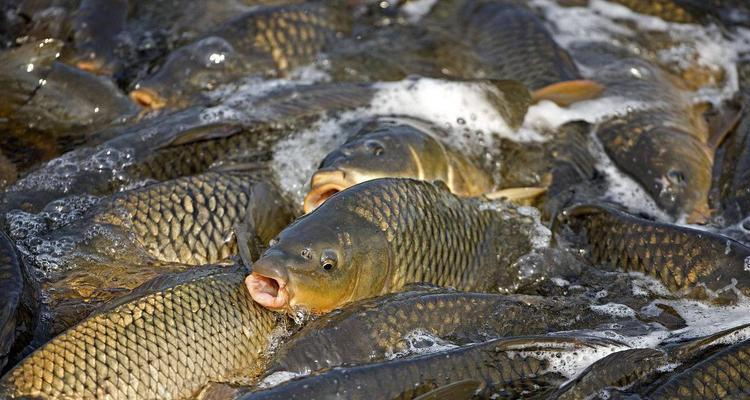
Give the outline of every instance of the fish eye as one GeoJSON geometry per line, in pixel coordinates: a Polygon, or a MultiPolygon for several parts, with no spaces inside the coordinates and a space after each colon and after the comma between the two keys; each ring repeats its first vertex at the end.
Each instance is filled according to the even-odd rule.
{"type": "Polygon", "coordinates": [[[326,249],[322,254],[320,262],[321,266],[324,270],[329,271],[336,267],[338,261],[338,257],[335,251],[330,249],[326,249]]]}
{"type": "Polygon", "coordinates": [[[375,156],[379,156],[383,154],[384,150],[384,148],[383,144],[378,141],[374,140],[367,140],[364,144],[368,150],[372,152],[375,156]]]}
{"type": "Polygon", "coordinates": [[[274,245],[278,244],[279,240],[278,238],[274,238],[270,240],[268,244],[270,246],[268,247],[276,246],[274,245]]]}
{"type": "Polygon", "coordinates": [[[308,259],[308,260],[312,258],[312,253],[311,249],[307,248],[303,248],[300,253],[303,258],[308,259]]]}

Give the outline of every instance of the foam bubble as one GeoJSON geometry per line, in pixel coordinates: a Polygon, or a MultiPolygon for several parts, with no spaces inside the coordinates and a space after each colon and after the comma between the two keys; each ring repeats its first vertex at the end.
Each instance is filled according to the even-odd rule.
{"type": "Polygon", "coordinates": [[[459,347],[458,346],[428,333],[423,330],[416,330],[405,335],[403,339],[406,344],[406,348],[404,350],[396,352],[385,352],[386,359],[391,360],[408,356],[430,354],[453,349],[459,347]]]}
{"type": "Polygon", "coordinates": [[[590,305],[591,310],[601,314],[610,315],[615,317],[624,318],[633,318],[636,316],[636,312],[631,308],[623,304],[614,303],[610,303],[612,302],[601,305],[590,305]]]}

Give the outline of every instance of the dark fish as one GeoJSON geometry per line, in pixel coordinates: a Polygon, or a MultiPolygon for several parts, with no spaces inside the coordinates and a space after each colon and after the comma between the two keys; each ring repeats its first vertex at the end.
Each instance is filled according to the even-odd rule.
{"type": "Polygon", "coordinates": [[[137,113],[138,107],[119,91],[112,81],[77,69],[56,61],[62,48],[62,43],[56,40],[47,39],[29,43],[17,48],[6,50],[0,54],[0,83],[5,89],[6,96],[0,104],[0,117],[7,119],[4,123],[9,129],[24,132],[28,130],[40,132],[57,137],[68,135],[79,136],[110,124],[121,122],[137,113]]]}
{"type": "MultiPolygon", "coordinates": [[[[728,237],[700,230],[643,219],[604,205],[582,205],[566,210],[563,214],[574,231],[585,231],[585,248],[589,249],[588,255],[595,262],[603,262],[628,272],[640,272],[658,279],[671,291],[701,298],[707,297],[706,289],[716,292],[731,286],[745,294],[750,294],[750,274],[748,267],[750,248],[728,237]]],[[[731,290],[725,294],[732,295],[731,290]]]]}
{"type": "Polygon", "coordinates": [[[10,352],[16,336],[16,315],[18,306],[21,299],[24,283],[20,261],[14,244],[4,233],[0,232],[0,290],[3,294],[3,302],[0,308],[0,372],[4,368],[10,356],[10,352]]]}
{"type": "MultiPolygon", "coordinates": [[[[472,77],[490,79],[511,79],[520,81],[530,89],[535,100],[548,99],[564,105],[597,96],[602,90],[602,86],[592,81],[584,80],[570,55],[556,43],[542,21],[522,2],[514,1],[467,0],[462,2],[448,1],[436,6],[433,14],[447,14],[436,18],[454,21],[458,35],[458,41],[462,44],[469,59],[474,58],[476,62],[467,66],[454,67],[455,71],[472,70],[472,77]],[[458,5],[457,11],[448,11],[458,5]]],[[[446,58],[456,51],[452,47],[446,50],[446,58]]],[[[465,62],[467,57],[457,57],[453,59],[465,62]]]]}
{"type": "Polygon", "coordinates": [[[750,340],[745,340],[709,356],[692,366],[676,373],[648,393],[648,399],[708,399],[731,398],[746,398],[750,392],[750,380],[748,376],[750,372],[750,340]]]}
{"type": "Polygon", "coordinates": [[[17,168],[12,161],[5,156],[1,150],[0,153],[0,191],[4,191],[6,187],[10,186],[17,180],[18,174],[17,168]]]}
{"type": "Polygon", "coordinates": [[[248,75],[278,76],[302,65],[312,62],[315,56],[339,35],[349,30],[349,22],[333,8],[320,3],[259,8],[227,22],[221,27],[190,44],[174,51],[156,74],[137,85],[130,95],[135,101],[147,107],[160,108],[168,105],[180,107],[190,104],[201,92],[248,75]]]}
{"type": "Polygon", "coordinates": [[[113,128],[100,132],[99,136],[110,139],[95,147],[78,149],[49,162],[12,186],[2,200],[4,210],[21,209],[28,212],[37,212],[52,200],[76,194],[107,195],[147,179],[166,180],[203,173],[219,162],[247,161],[249,156],[265,156],[274,143],[317,119],[318,113],[360,107],[368,104],[375,89],[365,84],[318,84],[274,90],[260,97],[243,98],[239,105],[225,104],[215,108],[193,107],[177,112],[162,115],[120,128],[113,128]]]}
{"type": "Polygon", "coordinates": [[[663,351],[647,348],[639,348],[620,351],[611,354],[593,363],[582,372],[573,380],[563,386],[550,397],[550,399],[569,400],[585,400],[608,388],[615,387],[627,387],[647,375],[655,372],[657,368],[664,366],[667,362],[667,357],[663,351]]]}
{"type": "Polygon", "coordinates": [[[273,360],[266,374],[281,371],[304,373],[342,365],[353,365],[385,360],[389,356],[408,351],[410,343],[407,336],[416,332],[462,344],[482,342],[490,338],[539,334],[556,331],[591,328],[612,320],[600,314],[591,313],[589,301],[568,297],[563,303],[558,299],[533,296],[513,296],[460,292],[431,288],[387,295],[358,302],[324,315],[309,323],[277,349],[273,360]]]}
{"type": "Polygon", "coordinates": [[[117,50],[127,38],[126,33],[129,8],[128,0],[117,0],[104,2],[97,0],[82,0],[80,5],[72,20],[71,26],[74,50],[71,55],[63,54],[63,60],[83,70],[94,73],[110,75],[119,69],[121,62],[118,58],[117,50]]]}
{"type": "Polygon", "coordinates": [[[51,340],[9,371],[0,381],[0,393],[7,397],[60,398],[189,398],[210,381],[223,381],[231,378],[249,376],[256,373],[267,350],[270,334],[276,325],[276,316],[253,302],[242,283],[243,272],[235,268],[204,268],[162,277],[145,285],[132,295],[122,299],[51,340]]]}
{"type": "MultiPolygon", "coordinates": [[[[417,357],[345,368],[336,368],[306,377],[299,378],[269,389],[240,395],[237,399],[321,399],[336,398],[359,399],[414,399],[421,395],[457,382],[474,381],[476,396],[487,399],[496,394],[499,398],[519,398],[542,393],[556,387],[565,380],[551,365],[550,360],[559,356],[579,352],[606,352],[609,347],[623,345],[598,339],[567,337],[532,337],[504,338],[417,357]]],[[[448,392],[444,398],[455,398],[455,393],[448,392]]]]}
{"type": "Polygon", "coordinates": [[[356,185],[329,198],[323,205],[287,227],[253,267],[253,274],[248,277],[247,286],[256,301],[273,309],[305,308],[317,312],[328,311],[352,301],[398,290],[408,283],[424,282],[466,290],[488,291],[507,286],[515,273],[510,266],[518,257],[532,250],[531,238],[535,233],[533,218],[520,214],[518,210],[504,203],[491,203],[478,199],[464,199],[454,196],[444,185],[409,179],[375,179],[356,185]]]}
{"type": "Polygon", "coordinates": [[[709,134],[709,126],[699,109],[692,104],[688,93],[679,87],[679,82],[656,67],[638,59],[628,59],[610,65],[600,73],[600,80],[608,86],[605,93],[648,103],[623,115],[604,121],[596,132],[606,151],[618,167],[638,181],[662,209],[676,218],[684,214],[693,222],[703,222],[709,215],[708,194],[710,187],[717,133],[711,138],[709,134]]]}
{"type": "Polygon", "coordinates": [[[727,225],[739,222],[750,216],[750,93],[749,88],[740,92],[739,99],[742,103],[743,110],[737,127],[733,130],[717,152],[717,179],[714,184],[717,191],[719,199],[716,203],[721,204],[723,217],[727,225]]]}

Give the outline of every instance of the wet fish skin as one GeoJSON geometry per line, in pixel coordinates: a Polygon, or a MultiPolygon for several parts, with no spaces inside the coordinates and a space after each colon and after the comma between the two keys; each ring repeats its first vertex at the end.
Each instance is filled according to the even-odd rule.
{"type": "Polygon", "coordinates": [[[719,200],[715,202],[722,205],[722,214],[727,226],[736,223],[746,218],[750,213],[750,91],[744,89],[739,96],[739,101],[744,105],[744,111],[737,126],[718,150],[716,163],[719,168],[714,185],[718,193],[719,200]]]}
{"type": "Polygon", "coordinates": [[[147,294],[139,293],[140,297],[126,298],[61,334],[26,358],[0,380],[0,392],[9,397],[62,398],[95,398],[105,396],[113,398],[188,398],[209,382],[252,374],[266,350],[269,334],[276,324],[276,316],[254,303],[242,285],[243,273],[236,269],[202,267],[196,270],[170,276],[143,286],[147,294]]]}
{"type": "Polygon", "coordinates": [[[750,274],[746,269],[745,259],[750,256],[750,248],[728,237],[700,230],[642,219],[603,205],[579,205],[565,211],[566,218],[574,231],[586,230],[586,245],[590,250],[589,256],[596,262],[604,262],[628,272],[640,272],[658,279],[671,291],[703,299],[707,293],[702,293],[701,286],[713,291],[720,290],[736,281],[735,288],[744,293],[750,293],[750,274]]]}
{"type": "Polygon", "coordinates": [[[565,353],[588,347],[594,348],[602,344],[595,339],[564,337],[520,337],[498,339],[422,356],[346,368],[336,368],[285,383],[270,389],[241,395],[237,399],[317,399],[341,397],[351,399],[411,399],[447,384],[467,380],[474,380],[478,382],[479,397],[489,397],[495,393],[508,398],[518,398],[544,392],[562,383],[566,379],[549,369],[549,361],[529,355],[512,353],[527,350],[536,350],[540,353],[550,352],[565,353]]]}
{"type": "Polygon", "coordinates": [[[510,265],[519,257],[531,250],[530,240],[533,218],[519,214],[517,209],[502,202],[492,203],[500,209],[491,209],[485,201],[478,199],[462,199],[455,196],[442,184],[409,179],[383,178],[361,183],[335,195],[314,211],[299,219],[282,231],[277,240],[254,265],[254,273],[247,278],[248,288],[256,301],[273,308],[301,307],[317,312],[330,310],[348,302],[398,290],[408,283],[425,282],[465,290],[488,291],[507,286],[515,275],[510,265]]]}
{"type": "Polygon", "coordinates": [[[326,156],[311,180],[311,189],[305,199],[305,212],[309,212],[333,194],[356,184],[369,180],[387,177],[411,178],[429,181],[439,180],[445,182],[452,193],[462,196],[478,196],[491,191],[493,187],[492,178],[477,166],[477,162],[455,150],[449,148],[438,138],[439,128],[407,119],[380,118],[369,123],[343,145],[326,156]]]}
{"type": "Polygon", "coordinates": [[[24,285],[24,280],[21,268],[21,262],[14,244],[6,234],[0,231],[0,290],[3,294],[3,303],[0,309],[0,371],[2,371],[7,363],[10,356],[11,348],[14,342],[16,335],[16,324],[17,312],[23,291],[24,285]]]}
{"type": "Polygon", "coordinates": [[[185,268],[186,265],[201,265],[227,261],[238,253],[237,237],[235,231],[246,224],[247,214],[251,204],[259,240],[265,245],[292,220],[291,207],[274,185],[257,174],[225,172],[211,172],[205,174],[181,178],[117,194],[101,202],[79,220],[59,230],[55,230],[42,237],[54,243],[71,237],[75,242],[54,266],[37,265],[35,270],[41,280],[41,287],[52,322],[49,332],[38,332],[45,336],[56,334],[78,322],[104,302],[123,296],[147,280],[160,274],[185,268]]]}
{"type": "Polygon", "coordinates": [[[201,97],[201,91],[208,90],[248,75],[277,76],[285,74],[292,69],[313,61],[314,57],[342,32],[349,31],[349,22],[339,14],[335,8],[320,3],[314,4],[289,5],[259,8],[226,22],[219,28],[204,35],[195,41],[172,52],[160,70],[151,77],[136,85],[136,89],[129,96],[142,105],[153,108],[171,106],[179,108],[187,106],[201,97]]]}
{"type": "Polygon", "coordinates": [[[455,17],[463,40],[477,58],[485,74],[484,78],[514,79],[523,83],[533,91],[558,82],[581,79],[581,75],[569,54],[556,43],[540,19],[521,2],[470,0],[462,2],[455,17]]]}
{"type": "Polygon", "coordinates": [[[564,304],[556,299],[519,295],[510,296],[494,294],[460,292],[434,288],[422,288],[361,301],[324,315],[309,323],[277,349],[266,374],[281,371],[304,373],[344,365],[355,365],[384,360],[387,356],[409,350],[405,337],[413,332],[418,331],[459,344],[480,342],[490,338],[539,334],[554,331],[590,328],[612,320],[589,310],[589,301],[566,297],[564,304]]]}
{"type": "Polygon", "coordinates": [[[120,0],[105,2],[94,0],[83,0],[71,21],[71,27],[73,39],[73,51],[63,55],[63,60],[85,71],[109,75],[117,71],[120,65],[116,51],[119,45],[124,44],[129,6],[128,0],[120,0]]]}
{"type": "Polygon", "coordinates": [[[669,377],[666,381],[648,393],[648,399],[705,399],[728,398],[744,398],[750,391],[750,385],[747,377],[750,372],[748,361],[750,357],[750,339],[735,344],[708,357],[694,365],[669,377]]]}
{"type": "Polygon", "coordinates": [[[609,387],[623,387],[628,386],[666,364],[668,360],[664,352],[649,348],[639,348],[620,351],[609,355],[593,363],[583,371],[573,380],[562,387],[548,398],[560,400],[587,399],[605,389],[609,387]]]}
{"type": "Polygon", "coordinates": [[[709,215],[708,195],[711,185],[711,175],[714,159],[713,149],[709,145],[709,134],[708,125],[696,108],[691,104],[685,91],[678,87],[675,79],[656,67],[638,59],[626,59],[611,65],[601,73],[600,81],[608,87],[605,94],[616,95],[641,101],[656,102],[643,109],[636,109],[623,116],[618,116],[603,122],[596,133],[606,152],[615,164],[638,181],[661,208],[677,219],[682,214],[688,215],[688,221],[703,222],[709,215]]]}

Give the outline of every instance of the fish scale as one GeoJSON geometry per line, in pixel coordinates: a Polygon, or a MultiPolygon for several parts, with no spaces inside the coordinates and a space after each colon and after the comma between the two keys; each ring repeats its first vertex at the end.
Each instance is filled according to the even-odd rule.
{"type": "Polygon", "coordinates": [[[226,173],[207,173],[197,176],[187,177],[116,195],[94,219],[97,222],[109,223],[126,227],[135,234],[136,239],[158,261],[184,263],[195,265],[216,262],[236,253],[236,242],[230,239],[236,222],[244,220],[249,200],[249,191],[258,180],[246,175],[226,173]]]}
{"type": "Polygon", "coordinates": [[[579,206],[566,211],[573,219],[571,223],[574,228],[581,227],[586,230],[586,242],[590,249],[590,254],[595,262],[605,262],[626,271],[640,272],[658,279],[672,292],[688,291],[703,285],[712,290],[716,290],[735,283],[736,288],[745,293],[750,292],[750,277],[745,267],[745,261],[750,255],[750,248],[727,237],[703,231],[646,220],[603,206],[579,206]]]}
{"type": "Polygon", "coordinates": [[[268,345],[268,336],[276,323],[274,314],[256,305],[242,285],[243,273],[237,269],[210,268],[206,271],[175,274],[176,282],[140,297],[127,298],[107,310],[102,311],[56,337],[21,362],[0,381],[0,392],[12,397],[27,396],[46,398],[97,398],[105,396],[112,398],[187,398],[210,381],[218,381],[259,372],[262,356],[268,345]]]}
{"type": "Polygon", "coordinates": [[[724,398],[745,398],[750,391],[750,381],[747,377],[750,372],[747,368],[750,364],[750,341],[746,340],[731,346],[711,356],[691,367],[679,372],[672,376],[650,393],[649,399],[693,399],[724,398]]]}

